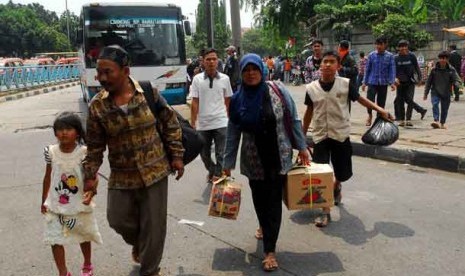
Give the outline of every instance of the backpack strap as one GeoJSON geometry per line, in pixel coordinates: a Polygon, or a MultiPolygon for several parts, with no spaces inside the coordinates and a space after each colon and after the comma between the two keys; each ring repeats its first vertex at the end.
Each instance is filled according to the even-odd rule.
{"type": "Polygon", "coordinates": [[[162,97],[160,96],[156,90],[154,91],[150,81],[139,81],[139,85],[140,85],[144,92],[144,96],[147,102],[150,109],[155,116],[158,116],[159,112],[161,111],[163,107],[167,106],[166,100],[162,97]],[[157,94],[157,97],[155,97],[155,94],[157,94]]]}

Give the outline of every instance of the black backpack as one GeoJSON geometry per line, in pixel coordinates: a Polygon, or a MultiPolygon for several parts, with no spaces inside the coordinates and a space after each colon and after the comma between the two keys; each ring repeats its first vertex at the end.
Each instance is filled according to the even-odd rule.
{"type": "MultiPolygon", "coordinates": [[[[184,165],[188,164],[196,158],[199,154],[202,149],[203,145],[203,141],[198,133],[183,116],[173,109],[176,114],[178,120],[180,124],[182,131],[182,143],[185,150],[183,159],[184,165]]],[[[150,81],[139,81],[139,85],[141,86],[144,91],[144,95],[150,109],[156,118],[157,117],[162,108],[168,106],[168,105],[162,95],[159,95],[159,100],[155,101],[154,93],[150,81]]],[[[157,129],[159,133],[161,138],[164,139],[158,124],[157,129]]],[[[166,148],[166,144],[164,143],[164,144],[166,148]]]]}

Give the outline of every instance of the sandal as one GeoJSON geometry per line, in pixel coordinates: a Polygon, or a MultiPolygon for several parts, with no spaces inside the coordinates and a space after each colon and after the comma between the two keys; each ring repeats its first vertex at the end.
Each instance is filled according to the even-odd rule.
{"type": "Polygon", "coordinates": [[[366,125],[365,123],[366,126],[371,126],[372,122],[372,117],[368,117],[366,121],[366,125]]]}
{"type": "Polygon", "coordinates": [[[331,220],[331,216],[328,212],[328,214],[323,213],[315,219],[314,224],[315,222],[315,226],[322,228],[327,226],[331,220]]]}
{"type": "Polygon", "coordinates": [[[93,268],[92,264],[88,265],[83,265],[81,269],[81,276],[93,276],[93,268]]]}
{"type": "Polygon", "coordinates": [[[261,227],[259,227],[258,229],[257,227],[255,234],[255,238],[258,240],[262,240],[263,238],[263,233],[261,227]]]}
{"type": "Polygon", "coordinates": [[[274,253],[268,253],[268,254],[264,259],[262,262],[262,267],[265,272],[269,272],[277,270],[279,267],[274,253]]]}

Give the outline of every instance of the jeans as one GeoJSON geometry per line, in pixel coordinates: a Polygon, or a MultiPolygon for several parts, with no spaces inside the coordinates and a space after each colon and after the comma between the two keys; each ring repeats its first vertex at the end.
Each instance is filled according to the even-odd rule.
{"type": "Polygon", "coordinates": [[[284,83],[289,83],[290,73],[290,71],[284,71],[284,83]]]}
{"type": "Polygon", "coordinates": [[[223,128],[215,129],[210,130],[198,131],[199,135],[203,138],[204,144],[200,154],[203,162],[210,176],[221,176],[223,168],[223,158],[225,147],[227,128],[223,128]],[[213,140],[215,145],[215,155],[216,163],[212,161],[211,154],[211,147],[213,140]]]}
{"type": "Polygon", "coordinates": [[[432,105],[433,117],[435,122],[440,121],[441,124],[445,124],[447,118],[449,106],[450,106],[451,101],[450,97],[447,97],[443,98],[439,96],[435,95],[431,95],[431,101],[432,105]],[[441,107],[441,112],[439,112],[439,103],[441,107]]]}
{"type": "MultiPolygon", "coordinates": [[[[375,102],[375,97],[377,105],[383,108],[385,107],[386,100],[387,94],[387,85],[368,85],[367,98],[373,102],[375,102]]],[[[367,111],[370,116],[372,115],[372,110],[367,108],[367,111]]]]}
{"type": "Polygon", "coordinates": [[[414,96],[415,84],[411,83],[401,83],[397,88],[397,94],[394,101],[395,115],[397,121],[411,120],[412,114],[413,109],[419,113],[423,112],[424,108],[414,102],[413,98],[414,96]],[[408,105],[407,110],[407,114],[405,114],[405,103],[408,105]]]}
{"type": "Polygon", "coordinates": [[[364,77],[364,75],[360,75],[360,73],[357,77],[357,91],[359,91],[361,85],[362,85],[364,77]]]}

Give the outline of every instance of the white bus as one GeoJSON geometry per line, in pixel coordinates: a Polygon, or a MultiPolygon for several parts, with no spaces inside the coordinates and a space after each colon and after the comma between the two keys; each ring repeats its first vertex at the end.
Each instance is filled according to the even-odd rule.
{"type": "Polygon", "coordinates": [[[181,8],[170,4],[128,3],[112,4],[87,4],[83,6],[80,18],[80,26],[78,32],[78,41],[81,45],[79,52],[81,68],[81,85],[84,101],[89,102],[92,98],[101,88],[99,83],[96,79],[96,60],[102,47],[114,44],[118,44],[127,50],[130,56],[131,75],[138,80],[150,80],[153,86],[158,88],[169,104],[173,105],[185,103],[187,94],[186,87],[186,66],[185,35],[190,35],[189,21],[183,21],[183,16],[181,12],[181,8]]]}

